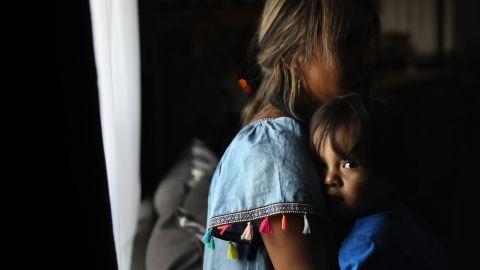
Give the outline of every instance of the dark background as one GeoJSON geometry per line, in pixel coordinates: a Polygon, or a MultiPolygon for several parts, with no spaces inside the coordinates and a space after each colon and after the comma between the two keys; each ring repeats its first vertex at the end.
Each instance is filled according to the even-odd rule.
{"type": "MultiPolygon", "coordinates": [[[[260,13],[261,4],[256,1],[179,1],[139,0],[142,76],[142,199],[150,198],[159,182],[174,162],[185,145],[194,137],[201,138],[220,156],[239,127],[239,111],[248,98],[236,84],[237,78],[252,76],[246,59],[248,46],[260,13]]],[[[446,51],[442,40],[438,38],[436,52],[428,57],[417,57],[414,51],[406,49],[407,43],[401,40],[391,46],[391,35],[383,35],[378,72],[377,91],[391,93],[399,99],[405,110],[409,128],[408,147],[413,166],[412,177],[405,180],[411,182],[414,196],[408,204],[425,217],[447,252],[452,269],[467,269],[474,265],[474,253],[477,249],[475,216],[479,211],[477,202],[480,143],[480,81],[479,77],[480,41],[477,19],[480,3],[475,0],[454,1],[454,50],[446,51]]],[[[69,120],[68,127],[72,134],[69,157],[72,181],[82,183],[76,187],[89,198],[77,215],[87,223],[88,233],[76,240],[90,247],[81,260],[92,269],[109,269],[116,266],[100,127],[97,89],[88,1],[76,1],[57,9],[59,13],[68,14],[68,26],[59,26],[57,31],[69,37],[56,40],[64,49],[58,53],[60,84],[71,93],[65,100],[69,120]]],[[[444,12],[446,2],[439,0],[435,3],[436,12],[444,12]]],[[[438,18],[437,24],[441,26],[445,22],[438,18]]],[[[438,36],[445,35],[438,27],[438,36]]]]}

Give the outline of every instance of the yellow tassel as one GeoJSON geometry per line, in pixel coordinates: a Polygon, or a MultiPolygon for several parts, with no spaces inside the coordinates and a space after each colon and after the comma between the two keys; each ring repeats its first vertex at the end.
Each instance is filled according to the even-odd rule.
{"type": "Polygon", "coordinates": [[[287,227],[287,222],[286,217],[287,216],[283,215],[282,220],[282,230],[283,230],[285,231],[287,227]]]}
{"type": "Polygon", "coordinates": [[[238,251],[236,247],[229,241],[228,245],[227,258],[231,260],[235,260],[238,259],[238,251]]]}

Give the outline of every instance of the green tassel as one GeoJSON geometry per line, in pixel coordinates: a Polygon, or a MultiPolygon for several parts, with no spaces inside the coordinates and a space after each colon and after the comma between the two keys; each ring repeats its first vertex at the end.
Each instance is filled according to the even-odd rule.
{"type": "Polygon", "coordinates": [[[207,247],[213,250],[215,249],[214,238],[215,237],[211,237],[209,243],[208,241],[207,247]]]}
{"type": "Polygon", "coordinates": [[[229,241],[228,246],[227,258],[231,260],[237,260],[238,258],[238,251],[236,247],[229,241]]]}

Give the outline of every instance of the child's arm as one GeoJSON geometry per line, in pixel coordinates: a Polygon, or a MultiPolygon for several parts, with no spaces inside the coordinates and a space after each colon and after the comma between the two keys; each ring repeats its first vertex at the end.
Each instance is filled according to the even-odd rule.
{"type": "Polygon", "coordinates": [[[308,216],[311,229],[311,234],[303,235],[304,222],[302,214],[290,214],[285,217],[287,217],[287,228],[285,231],[281,229],[282,219],[282,215],[278,215],[269,217],[270,222],[274,230],[274,234],[262,234],[262,239],[275,269],[277,270],[286,269],[290,270],[295,269],[301,270],[306,269],[329,269],[329,262],[327,256],[327,244],[324,233],[324,229],[316,216],[308,216]]]}

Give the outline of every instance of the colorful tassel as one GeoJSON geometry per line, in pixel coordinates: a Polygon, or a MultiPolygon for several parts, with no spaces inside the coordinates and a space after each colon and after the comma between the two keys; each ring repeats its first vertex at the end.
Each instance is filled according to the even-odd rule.
{"type": "Polygon", "coordinates": [[[215,238],[211,237],[209,243],[208,241],[207,247],[213,250],[215,249],[214,239],[215,238]]]}
{"type": "Polygon", "coordinates": [[[242,240],[244,240],[251,241],[253,237],[253,227],[251,223],[252,222],[248,222],[246,227],[240,238],[242,240]]]}
{"type": "Polygon", "coordinates": [[[228,224],[226,225],[218,226],[217,229],[221,230],[220,233],[220,235],[223,235],[227,229],[231,227],[232,225],[233,224],[228,224]]]}
{"type": "Polygon", "coordinates": [[[283,215],[282,220],[282,230],[283,230],[285,231],[287,227],[287,220],[285,215],[283,215]]]}
{"type": "Polygon", "coordinates": [[[215,246],[212,234],[212,228],[210,228],[206,233],[204,237],[203,238],[203,243],[209,248],[213,250],[214,248],[215,250],[215,246]]]}
{"type": "Polygon", "coordinates": [[[268,217],[268,215],[262,222],[259,229],[260,232],[266,234],[272,234],[273,232],[273,228],[269,222],[268,217]]]}
{"type": "Polygon", "coordinates": [[[235,260],[238,259],[238,251],[236,247],[229,241],[228,245],[227,258],[231,260],[235,260]]]}
{"type": "Polygon", "coordinates": [[[311,233],[310,226],[308,221],[307,216],[308,215],[304,214],[304,225],[303,234],[309,234],[311,233]]]}
{"type": "Polygon", "coordinates": [[[212,228],[210,228],[205,234],[203,238],[203,243],[206,245],[208,245],[210,241],[210,240],[212,237],[212,228]]]}

